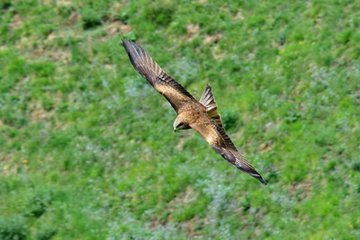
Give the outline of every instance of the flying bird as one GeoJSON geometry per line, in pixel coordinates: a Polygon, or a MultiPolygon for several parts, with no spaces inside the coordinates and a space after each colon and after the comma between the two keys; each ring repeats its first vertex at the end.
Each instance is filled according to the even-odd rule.
{"type": "Polygon", "coordinates": [[[229,162],[239,169],[249,174],[264,184],[268,184],[257,171],[249,164],[241,153],[237,149],[225,131],[219,114],[217,110],[217,106],[213,95],[211,87],[207,85],[199,101],[198,101],[183,87],[165,72],[162,69],[144,50],[141,46],[131,41],[123,40],[123,45],[134,68],[161,94],[168,100],[177,113],[177,116],[173,124],[174,131],[182,129],[188,129],[192,128],[200,134],[216,152],[229,162]]]}

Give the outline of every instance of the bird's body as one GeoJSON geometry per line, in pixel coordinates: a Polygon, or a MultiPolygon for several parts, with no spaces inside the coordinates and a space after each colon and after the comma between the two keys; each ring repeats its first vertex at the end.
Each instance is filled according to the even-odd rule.
{"type": "Polygon", "coordinates": [[[249,174],[265,184],[267,183],[256,170],[245,160],[244,156],[240,153],[227,135],[222,125],[221,118],[217,111],[217,106],[209,85],[208,84],[199,102],[184,88],[162,70],[158,64],[136,43],[124,40],[123,43],[125,49],[129,56],[131,62],[136,70],[161,94],[168,100],[177,113],[173,126],[175,131],[179,129],[193,129],[201,134],[201,135],[215,151],[228,161],[239,169],[249,174]]]}

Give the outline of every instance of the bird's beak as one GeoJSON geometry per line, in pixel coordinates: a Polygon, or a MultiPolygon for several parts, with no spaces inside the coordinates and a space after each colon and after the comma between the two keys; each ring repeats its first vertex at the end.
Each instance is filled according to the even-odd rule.
{"type": "Polygon", "coordinates": [[[174,128],[174,132],[178,131],[176,130],[178,129],[174,128]]]}

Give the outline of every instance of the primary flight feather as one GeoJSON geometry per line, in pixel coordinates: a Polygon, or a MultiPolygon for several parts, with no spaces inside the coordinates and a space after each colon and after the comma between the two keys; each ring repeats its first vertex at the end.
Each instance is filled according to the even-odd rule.
{"type": "Polygon", "coordinates": [[[177,113],[173,126],[175,131],[179,129],[193,129],[200,133],[201,135],[216,152],[229,162],[238,168],[254,177],[264,184],[267,183],[258,172],[246,161],[244,157],[237,149],[226,133],[223,127],[220,116],[217,111],[217,106],[211,88],[208,84],[199,102],[183,87],[161,69],[161,67],[135,42],[124,40],[123,45],[134,68],[161,94],[168,100],[177,113]]]}

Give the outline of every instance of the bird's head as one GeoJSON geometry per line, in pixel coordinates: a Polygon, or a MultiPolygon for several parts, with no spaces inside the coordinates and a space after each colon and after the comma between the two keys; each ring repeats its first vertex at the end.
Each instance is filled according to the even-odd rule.
{"type": "Polygon", "coordinates": [[[173,125],[174,132],[176,132],[178,130],[188,129],[190,128],[188,124],[187,125],[184,121],[183,122],[181,118],[177,117],[174,122],[173,125]]]}

